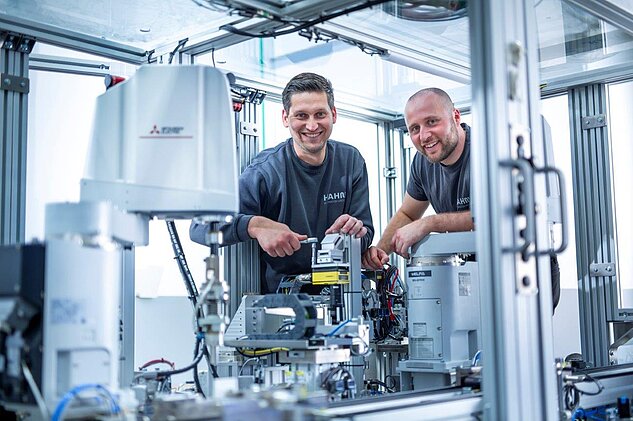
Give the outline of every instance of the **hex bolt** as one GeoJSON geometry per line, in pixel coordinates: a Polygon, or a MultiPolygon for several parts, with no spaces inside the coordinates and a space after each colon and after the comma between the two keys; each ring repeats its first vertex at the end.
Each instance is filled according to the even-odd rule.
{"type": "Polygon", "coordinates": [[[9,86],[11,84],[11,80],[9,78],[5,78],[3,81],[3,84],[7,86],[9,86]]]}

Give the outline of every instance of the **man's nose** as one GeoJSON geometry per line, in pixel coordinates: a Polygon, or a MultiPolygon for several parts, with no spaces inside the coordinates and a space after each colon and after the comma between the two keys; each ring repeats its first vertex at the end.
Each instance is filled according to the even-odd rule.
{"type": "Polygon", "coordinates": [[[429,130],[422,128],[419,133],[418,135],[419,137],[419,143],[422,144],[424,143],[431,138],[431,134],[429,130]]]}
{"type": "Polygon", "coordinates": [[[318,124],[315,119],[311,118],[309,118],[306,124],[306,128],[311,131],[313,131],[317,129],[318,128],[318,124]]]}

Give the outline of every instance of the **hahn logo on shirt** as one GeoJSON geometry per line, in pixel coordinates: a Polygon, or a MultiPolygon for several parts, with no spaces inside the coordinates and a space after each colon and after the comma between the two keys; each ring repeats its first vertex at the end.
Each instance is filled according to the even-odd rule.
{"type": "Polygon", "coordinates": [[[470,197],[463,197],[457,199],[457,209],[460,210],[464,210],[469,209],[470,199],[470,197]]]}
{"type": "Polygon", "coordinates": [[[324,204],[333,203],[337,202],[344,201],[346,196],[344,191],[339,192],[323,194],[323,202],[324,204]]]}

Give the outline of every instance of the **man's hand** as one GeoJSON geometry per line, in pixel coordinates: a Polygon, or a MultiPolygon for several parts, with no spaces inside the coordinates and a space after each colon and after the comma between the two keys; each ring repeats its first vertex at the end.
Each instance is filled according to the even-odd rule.
{"type": "Polygon", "coordinates": [[[256,216],[251,219],[248,226],[248,232],[251,237],[256,239],[263,250],[272,257],[283,257],[293,255],[301,246],[300,241],[307,239],[307,235],[295,233],[286,225],[263,217],[256,216]]]}
{"type": "Polygon", "coordinates": [[[363,221],[351,216],[347,214],[343,214],[337,218],[331,227],[326,230],[325,234],[329,234],[336,233],[340,232],[344,234],[348,234],[352,236],[356,236],[358,238],[364,237],[367,232],[367,228],[364,226],[363,221]]]}
{"type": "Polygon", "coordinates": [[[406,258],[410,257],[408,251],[410,247],[422,239],[431,232],[426,223],[425,218],[422,218],[400,228],[394,234],[392,241],[393,248],[396,253],[406,258]]]}
{"type": "Polygon", "coordinates": [[[362,256],[362,266],[369,269],[378,270],[383,269],[383,265],[388,262],[389,258],[386,252],[379,248],[374,246],[370,246],[362,256]]]}

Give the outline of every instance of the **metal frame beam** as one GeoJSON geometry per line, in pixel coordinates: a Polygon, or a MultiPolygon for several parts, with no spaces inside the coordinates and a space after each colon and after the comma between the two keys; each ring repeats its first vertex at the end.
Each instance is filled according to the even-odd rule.
{"type": "MultiPolygon", "coordinates": [[[[233,318],[242,301],[242,295],[247,294],[260,294],[260,281],[261,277],[260,270],[259,246],[256,240],[249,241],[222,248],[225,279],[229,285],[229,317],[233,318]]],[[[236,145],[240,174],[245,169],[259,152],[260,147],[259,132],[257,124],[257,112],[260,105],[246,102],[241,112],[235,114],[235,121],[236,145]]]]}
{"type": "Polygon", "coordinates": [[[524,0],[491,0],[469,2],[472,86],[473,94],[472,182],[482,303],[483,364],[486,368],[483,378],[485,419],[556,419],[558,403],[552,341],[551,300],[548,230],[546,214],[537,210],[546,208],[545,177],[535,177],[535,165],[544,156],[539,108],[538,41],[534,32],[536,20],[533,2],[524,0]]]}
{"type": "Polygon", "coordinates": [[[96,37],[72,31],[62,29],[54,26],[41,23],[4,14],[0,14],[0,29],[3,30],[23,34],[35,38],[40,42],[113,59],[127,63],[140,65],[147,61],[148,52],[142,49],[133,47],[96,37]]]}
{"type": "Polygon", "coordinates": [[[616,269],[617,260],[613,211],[613,198],[611,178],[612,171],[611,156],[607,122],[607,93],[605,84],[597,84],[571,88],[568,93],[569,98],[575,218],[580,323],[581,333],[581,345],[583,357],[595,367],[609,365],[608,352],[610,343],[608,322],[614,320],[617,306],[617,285],[615,270],[611,276],[599,275],[591,270],[592,264],[610,264],[616,269]],[[594,118],[597,124],[589,124],[594,118]]]}
{"type": "Polygon", "coordinates": [[[110,73],[110,64],[106,62],[56,56],[35,54],[31,54],[29,58],[29,70],[56,72],[60,73],[93,76],[103,77],[110,73]]]}
{"type": "Polygon", "coordinates": [[[25,241],[26,184],[27,132],[28,97],[29,89],[29,55],[35,42],[32,38],[13,33],[3,33],[0,39],[0,135],[1,139],[0,150],[0,190],[1,194],[0,229],[0,245],[15,244],[25,241]]]}

